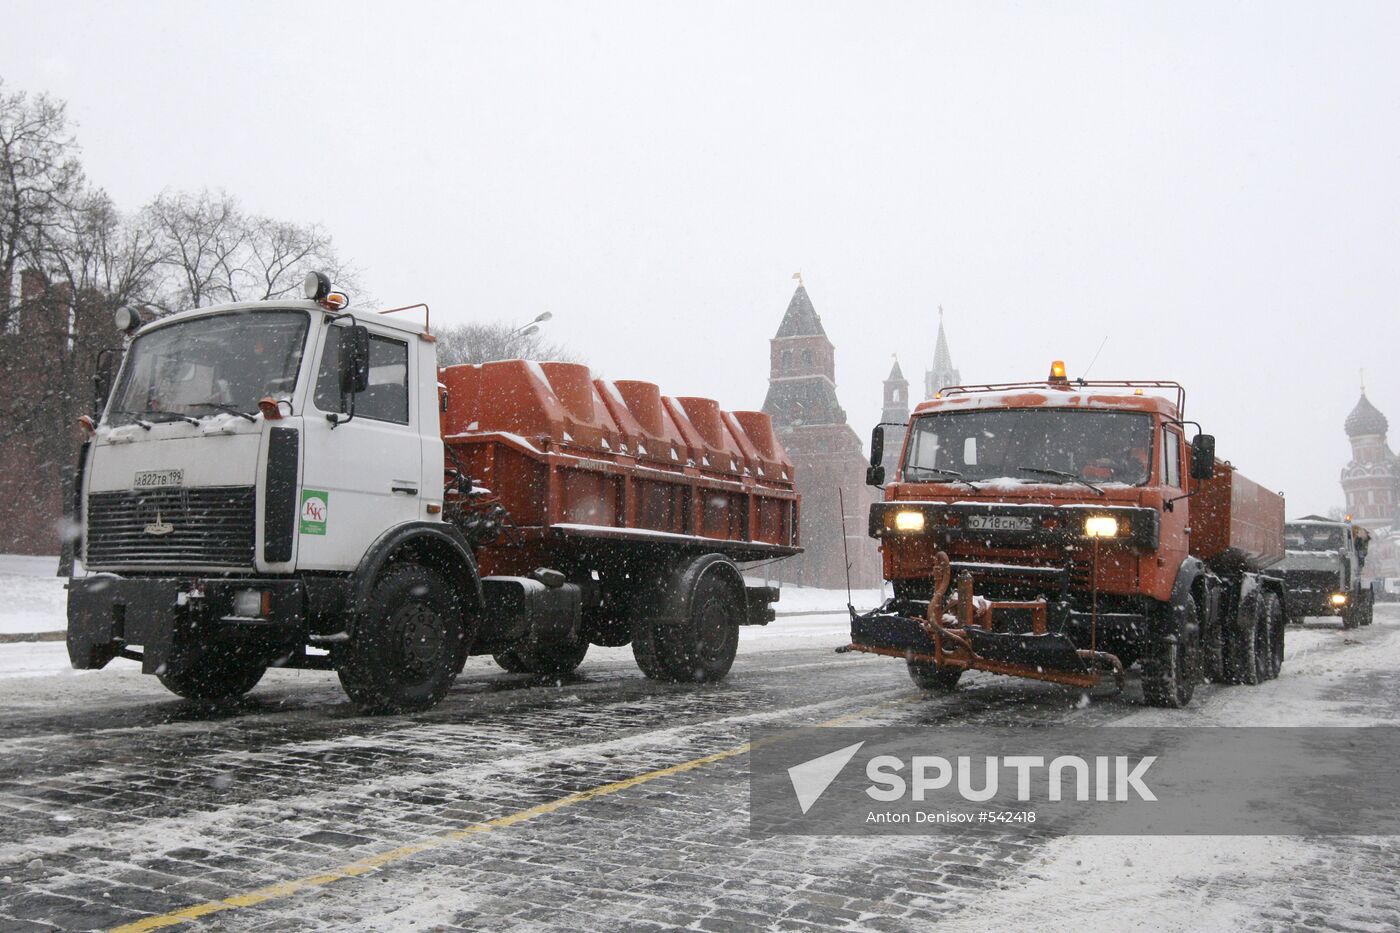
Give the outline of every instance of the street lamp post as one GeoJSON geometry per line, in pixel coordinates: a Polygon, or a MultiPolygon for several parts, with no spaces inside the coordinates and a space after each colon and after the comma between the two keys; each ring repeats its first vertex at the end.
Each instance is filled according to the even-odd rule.
{"type": "Polygon", "coordinates": [[[509,336],[514,337],[516,336],[523,337],[531,336],[539,331],[539,324],[546,322],[552,319],[552,312],[546,311],[536,316],[532,321],[513,330],[509,336]]]}

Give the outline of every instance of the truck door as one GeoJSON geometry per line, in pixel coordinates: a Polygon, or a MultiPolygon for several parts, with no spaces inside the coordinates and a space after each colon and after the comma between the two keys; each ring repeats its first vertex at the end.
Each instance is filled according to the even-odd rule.
{"type": "MultiPolygon", "coordinates": [[[[1183,464],[1186,460],[1183,435],[1175,429],[1163,428],[1162,435],[1160,466],[1163,499],[1170,499],[1184,494],[1183,464]]],[[[1161,532],[1161,556],[1166,557],[1173,555],[1184,558],[1189,548],[1187,526],[1189,518],[1189,499],[1177,502],[1174,509],[1163,513],[1161,532]]]]}
{"type": "Polygon", "coordinates": [[[353,570],[372,543],[391,527],[418,518],[422,469],[422,447],[419,436],[419,421],[436,413],[420,411],[419,393],[412,390],[419,378],[417,353],[410,353],[410,338],[391,329],[369,326],[369,383],[365,391],[353,395],[353,415],[350,419],[352,398],[341,394],[339,374],[342,324],[324,328],[305,430],[305,462],[300,502],[298,565],[303,569],[353,570]],[[341,415],[340,424],[331,424],[327,414],[341,415]]]}

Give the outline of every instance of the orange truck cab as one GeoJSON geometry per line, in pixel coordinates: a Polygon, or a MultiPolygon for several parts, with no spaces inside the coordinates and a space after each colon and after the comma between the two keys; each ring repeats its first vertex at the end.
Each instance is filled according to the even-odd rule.
{"type": "Polygon", "coordinates": [[[884,424],[874,431],[869,482],[884,488],[884,499],[871,509],[869,533],[881,542],[884,575],[893,585],[893,599],[873,612],[852,616],[852,649],[907,658],[915,682],[929,689],[952,689],[964,669],[980,669],[1085,687],[1141,663],[1144,694],[1152,705],[1185,706],[1200,678],[1253,683],[1277,674],[1283,650],[1282,578],[1266,571],[1283,557],[1283,498],[1249,481],[1214,456],[1214,438],[1195,431],[1188,440],[1184,388],[1173,382],[1070,382],[1058,361],[1046,382],[948,388],[917,407],[891,463],[884,463],[884,424]]]}

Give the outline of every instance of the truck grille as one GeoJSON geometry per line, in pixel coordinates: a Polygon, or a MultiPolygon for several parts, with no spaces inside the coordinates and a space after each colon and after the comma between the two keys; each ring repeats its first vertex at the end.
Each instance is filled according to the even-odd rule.
{"type": "Polygon", "coordinates": [[[1340,589],[1340,574],[1334,570],[1285,570],[1284,576],[1287,589],[1291,591],[1302,590],[1330,593],[1340,589]]]}
{"type": "Polygon", "coordinates": [[[256,488],[239,486],[190,489],[178,488],[94,493],[89,495],[86,531],[86,565],[91,568],[123,565],[198,566],[250,567],[254,561],[256,488]]]}

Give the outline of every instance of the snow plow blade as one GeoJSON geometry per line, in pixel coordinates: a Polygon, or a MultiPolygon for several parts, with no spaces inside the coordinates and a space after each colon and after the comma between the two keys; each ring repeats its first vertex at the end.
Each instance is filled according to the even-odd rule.
{"type": "Polygon", "coordinates": [[[1078,649],[1067,635],[1056,633],[1014,633],[996,632],[973,626],[941,626],[924,620],[888,611],[877,611],[853,617],[851,650],[971,670],[978,670],[1081,687],[1096,687],[1106,669],[1117,678],[1121,676],[1121,666],[1113,655],[1078,649]]]}
{"type": "Polygon", "coordinates": [[[1012,634],[988,632],[976,628],[964,630],[963,634],[970,643],[974,654],[977,658],[1002,664],[1033,668],[1047,672],[1060,672],[1076,676],[1093,677],[1093,671],[1070,639],[1059,633],[1033,634],[1012,634]]]}

